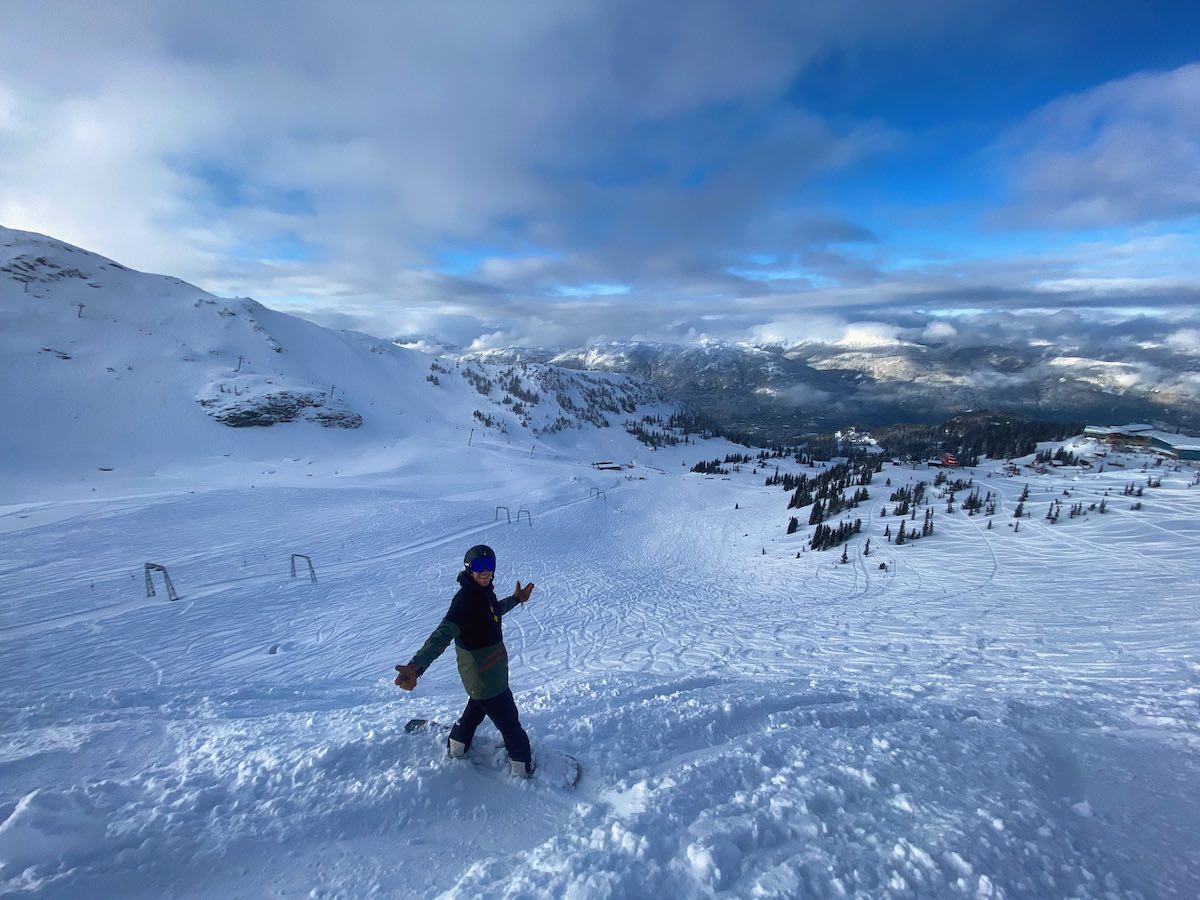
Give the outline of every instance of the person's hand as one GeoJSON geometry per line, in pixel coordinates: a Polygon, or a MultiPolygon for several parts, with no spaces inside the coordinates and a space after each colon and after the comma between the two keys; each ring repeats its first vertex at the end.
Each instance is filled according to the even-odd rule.
{"type": "Polygon", "coordinates": [[[417,682],[418,676],[417,667],[410,665],[396,665],[395,670],[399,673],[395,679],[395,684],[400,687],[408,691],[414,690],[417,682]]]}
{"type": "Polygon", "coordinates": [[[521,604],[527,602],[531,595],[535,586],[533,583],[529,583],[523,589],[519,580],[516,584],[514,595],[521,604]]]}

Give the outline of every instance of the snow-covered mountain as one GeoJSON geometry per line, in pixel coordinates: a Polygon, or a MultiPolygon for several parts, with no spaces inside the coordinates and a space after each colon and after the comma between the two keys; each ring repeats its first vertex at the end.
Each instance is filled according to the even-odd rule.
{"type": "MultiPolygon", "coordinates": [[[[0,896],[18,898],[426,897],[1101,897],[1128,900],[1200,896],[1200,762],[1196,756],[1200,653],[1194,594],[1200,575],[1200,468],[1081,437],[1040,447],[1045,454],[948,472],[878,459],[857,471],[708,438],[647,449],[623,427],[679,408],[642,380],[515,361],[496,366],[432,357],[211,295],[36,236],[0,231],[0,870],[0,896]],[[484,724],[464,760],[448,759],[441,734],[407,732],[410,717],[452,722],[466,699],[451,650],[432,664],[410,694],[392,680],[443,619],[466,548],[483,541],[496,550],[500,586],[537,582],[532,599],[502,618],[512,688],[539,764],[571,754],[583,778],[567,789],[547,765],[528,782],[508,779],[496,730],[484,724]]],[[[747,383],[785,355],[708,346],[692,360],[709,386],[747,383]]]]}
{"type": "Polygon", "coordinates": [[[462,358],[496,363],[534,360],[568,367],[632,374],[651,381],[730,428],[768,440],[790,440],[808,431],[900,422],[936,422],[968,409],[1006,409],[1039,418],[1083,422],[1163,421],[1186,426],[1200,426],[1200,375],[1187,360],[1170,358],[1123,361],[1070,356],[1049,345],[963,347],[897,342],[873,345],[810,343],[785,347],[708,341],[684,345],[646,342],[614,342],[578,349],[509,348],[469,354],[462,358]]]}
{"type": "Polygon", "coordinates": [[[503,349],[465,354],[462,359],[496,364],[535,360],[563,367],[629,374],[647,380],[699,410],[726,428],[768,440],[793,438],[813,430],[830,430],[846,420],[837,399],[855,392],[858,373],[847,371],[820,371],[803,360],[790,358],[776,349],[715,341],[684,345],[653,342],[609,342],[574,350],[522,348],[503,349]]]}
{"type": "Polygon", "coordinates": [[[345,457],[394,441],[432,437],[468,440],[473,428],[500,441],[554,445],[587,438],[581,432],[605,429],[605,450],[628,458],[640,445],[619,426],[647,415],[670,415],[681,407],[660,390],[629,376],[564,370],[549,366],[493,367],[444,361],[360,333],[332,331],[245,299],[222,299],[174,278],[132,271],[113,261],[44,236],[0,228],[0,353],[5,374],[0,383],[0,421],[7,423],[0,444],[5,464],[0,470],[0,495],[33,479],[56,483],[96,477],[100,470],[110,482],[134,471],[166,473],[176,460],[294,461],[296,445],[326,449],[345,457]],[[296,428],[311,432],[298,441],[296,428]]]}

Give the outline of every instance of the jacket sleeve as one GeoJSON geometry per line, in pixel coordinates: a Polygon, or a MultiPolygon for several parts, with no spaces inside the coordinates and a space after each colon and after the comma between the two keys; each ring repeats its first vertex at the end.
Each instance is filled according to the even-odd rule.
{"type": "Polygon", "coordinates": [[[460,627],[447,616],[436,628],[418,652],[412,658],[408,664],[417,667],[419,676],[442,654],[449,645],[461,632],[460,627]]]}
{"type": "Polygon", "coordinates": [[[515,607],[521,604],[514,594],[509,596],[500,601],[501,609],[501,615],[505,615],[515,607]]]}

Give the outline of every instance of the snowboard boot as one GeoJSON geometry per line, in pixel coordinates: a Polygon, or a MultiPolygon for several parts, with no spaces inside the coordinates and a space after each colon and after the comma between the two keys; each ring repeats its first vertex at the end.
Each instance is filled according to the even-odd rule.
{"type": "Polygon", "coordinates": [[[447,744],[447,757],[453,759],[460,759],[465,758],[467,746],[462,742],[448,737],[447,744]]]}
{"type": "Polygon", "coordinates": [[[534,770],[532,763],[527,763],[511,759],[509,761],[511,775],[516,778],[530,778],[534,770]]]}

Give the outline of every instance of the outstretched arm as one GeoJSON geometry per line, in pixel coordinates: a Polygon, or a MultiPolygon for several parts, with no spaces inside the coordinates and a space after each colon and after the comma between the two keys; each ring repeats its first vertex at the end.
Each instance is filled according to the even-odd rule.
{"type": "Polygon", "coordinates": [[[510,596],[501,601],[501,606],[502,614],[506,614],[518,604],[522,604],[528,601],[535,586],[532,582],[523,587],[519,581],[518,581],[513,595],[510,596]]]}
{"type": "Polygon", "coordinates": [[[439,656],[460,633],[459,626],[445,617],[422,647],[407,664],[396,665],[395,670],[399,673],[395,679],[395,684],[406,690],[412,691],[415,687],[417,680],[434,660],[439,656]]]}

